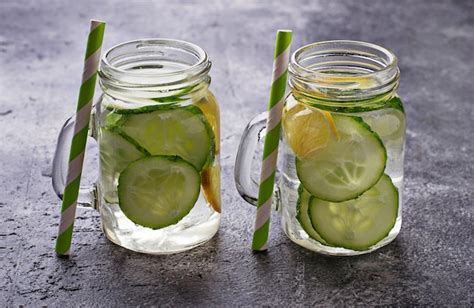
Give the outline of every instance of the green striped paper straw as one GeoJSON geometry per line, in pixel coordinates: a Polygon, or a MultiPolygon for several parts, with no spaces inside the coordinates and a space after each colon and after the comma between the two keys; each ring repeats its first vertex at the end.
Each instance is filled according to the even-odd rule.
{"type": "Polygon", "coordinates": [[[268,107],[268,115],[266,127],[266,135],[264,143],[263,159],[261,173],[254,234],[253,236],[252,249],[258,251],[263,251],[267,249],[272,201],[279,141],[280,136],[282,112],[286,87],[288,66],[292,36],[291,30],[278,30],[276,38],[273,69],[272,83],[268,107]]]}
{"type": "Polygon", "coordinates": [[[63,196],[60,221],[58,235],[55,250],[58,255],[68,255],[70,249],[74,222],[78,196],[86,143],[88,135],[89,123],[97,76],[98,67],[101,54],[101,49],[105,27],[105,23],[100,21],[91,20],[91,24],[88,39],[85,57],[82,79],[77,106],[73,138],[71,145],[66,185],[63,196]]]}

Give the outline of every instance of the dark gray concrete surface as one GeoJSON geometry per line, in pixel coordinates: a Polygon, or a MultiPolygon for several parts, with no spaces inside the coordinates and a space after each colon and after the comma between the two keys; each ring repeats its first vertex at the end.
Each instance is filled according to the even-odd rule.
{"type": "Polygon", "coordinates": [[[474,1],[201,1],[13,1],[0,0],[0,278],[0,306],[39,305],[59,306],[194,305],[362,305],[385,304],[473,305],[473,227],[474,147],[473,143],[474,1]],[[58,259],[53,251],[58,222],[59,201],[52,191],[50,166],[58,130],[65,119],[74,109],[81,74],[83,53],[89,17],[108,21],[105,38],[107,48],[122,41],[144,37],[169,37],[193,41],[207,50],[213,60],[212,87],[222,106],[223,217],[220,232],[209,243],[186,253],[168,256],[148,256],[127,251],[107,241],[101,231],[97,212],[79,209],[71,259],[58,259]],[[274,213],[269,254],[254,254],[249,250],[254,210],[238,197],[233,180],[233,164],[241,133],[246,123],[266,106],[271,71],[274,36],[277,28],[294,29],[294,47],[319,40],[334,39],[351,39],[369,41],[391,48],[399,57],[402,72],[400,94],[405,102],[408,122],[403,222],[401,234],[392,244],[369,255],[349,258],[324,257],[301,248],[289,241],[281,230],[278,217],[274,213]]]}

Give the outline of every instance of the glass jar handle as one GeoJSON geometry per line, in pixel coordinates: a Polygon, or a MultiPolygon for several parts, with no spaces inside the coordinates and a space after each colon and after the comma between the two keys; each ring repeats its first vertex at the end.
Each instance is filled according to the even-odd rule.
{"type": "MultiPolygon", "coordinates": [[[[257,204],[260,176],[262,162],[264,139],[266,132],[266,124],[268,113],[267,111],[258,115],[249,122],[243,133],[237,153],[234,174],[236,186],[237,189],[242,198],[252,205],[256,206],[257,204]]],[[[279,198],[279,191],[276,184],[273,201],[273,208],[278,208],[279,198]]]]}
{"type": "MultiPolygon", "coordinates": [[[[74,132],[75,116],[73,116],[67,119],[60,131],[57,142],[55,154],[53,159],[52,174],[52,185],[55,192],[60,199],[62,199],[64,190],[66,185],[66,181],[68,168],[68,164],[70,148],[74,132]]],[[[97,198],[97,189],[95,184],[88,186],[81,186],[79,191],[77,203],[79,206],[96,208],[97,198]]],[[[94,111],[91,117],[90,124],[93,129],[89,129],[89,136],[95,139],[95,137],[90,133],[94,131],[94,111]]]]}

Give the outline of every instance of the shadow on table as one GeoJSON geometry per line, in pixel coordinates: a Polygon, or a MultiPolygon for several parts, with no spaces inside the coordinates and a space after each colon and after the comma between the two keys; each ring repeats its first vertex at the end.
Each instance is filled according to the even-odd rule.
{"type": "Polygon", "coordinates": [[[218,234],[208,242],[187,252],[170,255],[155,256],[131,252],[105,240],[99,247],[87,247],[79,257],[72,260],[59,260],[57,274],[66,277],[76,277],[77,279],[65,280],[61,283],[80,288],[87,288],[88,292],[94,292],[112,298],[123,305],[138,303],[145,305],[184,305],[191,302],[197,305],[215,303],[229,296],[251,301],[257,291],[263,294],[273,294],[270,299],[265,296],[260,303],[268,303],[286,301],[303,304],[372,304],[395,303],[404,304],[417,303],[413,298],[419,297],[417,273],[410,268],[414,260],[408,260],[403,241],[399,239],[371,254],[351,257],[332,257],[320,255],[293,244],[290,240],[283,240],[266,253],[253,253],[241,247],[233,252],[218,234]],[[87,258],[94,261],[85,262],[87,258]]]}
{"type": "Polygon", "coordinates": [[[218,270],[217,256],[220,244],[218,232],[210,241],[198,247],[182,253],[166,255],[150,255],[133,252],[112,243],[104,238],[102,242],[86,246],[82,248],[76,245],[75,254],[68,258],[55,258],[55,273],[51,276],[62,286],[72,287],[76,290],[87,290],[91,292],[113,298],[122,304],[129,303],[138,303],[145,304],[164,303],[168,300],[176,299],[179,293],[183,299],[192,300],[192,296],[198,292],[202,298],[212,298],[210,286],[217,283],[212,281],[212,273],[218,270]]]}
{"type": "Polygon", "coordinates": [[[348,257],[338,257],[321,255],[305,249],[289,241],[281,244],[267,253],[260,253],[254,254],[254,259],[257,264],[257,270],[263,278],[270,271],[277,272],[269,277],[269,281],[276,287],[291,290],[293,302],[307,305],[368,304],[379,304],[388,303],[410,304],[417,303],[416,299],[420,294],[418,282],[423,279],[417,271],[413,269],[414,260],[409,260],[403,240],[398,238],[388,245],[370,254],[348,257]],[[279,285],[279,277],[286,277],[284,281],[279,285]],[[292,278],[284,274],[292,272],[292,278]],[[275,261],[281,264],[275,265],[275,261]]]}

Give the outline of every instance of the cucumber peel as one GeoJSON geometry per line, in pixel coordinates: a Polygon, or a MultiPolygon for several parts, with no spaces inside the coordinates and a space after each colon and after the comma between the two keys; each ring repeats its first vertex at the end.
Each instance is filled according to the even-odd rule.
{"type": "Polygon", "coordinates": [[[387,159],[387,154],[383,143],[379,136],[359,117],[337,115],[333,114],[333,118],[340,138],[332,138],[324,148],[316,149],[303,159],[296,158],[296,169],[299,180],[308,192],[319,199],[335,202],[340,202],[353,199],[362,194],[376,184],[384,172],[387,159]]]}
{"type": "Polygon", "coordinates": [[[149,153],[138,145],[130,138],[118,130],[112,129],[101,128],[99,141],[100,145],[100,170],[101,178],[100,185],[105,201],[112,203],[118,203],[118,197],[116,191],[116,185],[119,175],[131,162],[149,155],[149,153]]]}
{"type": "Polygon", "coordinates": [[[315,197],[311,197],[308,213],[313,227],[316,231],[325,241],[331,245],[359,251],[366,250],[386,237],[394,226],[398,215],[399,194],[397,189],[392,182],[388,175],[383,175],[377,183],[370,189],[358,198],[339,203],[335,203],[322,200],[315,197]]]}
{"type": "Polygon", "coordinates": [[[312,196],[306,191],[301,184],[298,189],[297,213],[296,217],[304,231],[308,234],[308,236],[317,241],[323,244],[327,245],[327,243],[317,232],[313,227],[310,218],[308,209],[310,200],[312,196]]]}
{"type": "Polygon", "coordinates": [[[148,113],[132,114],[125,115],[125,119],[120,126],[120,130],[153,155],[179,155],[184,159],[192,163],[196,168],[199,171],[212,162],[214,156],[215,146],[214,134],[210,125],[203,114],[200,109],[194,106],[187,106],[180,108],[171,108],[153,111],[148,113]]]}
{"type": "Polygon", "coordinates": [[[153,229],[160,229],[177,223],[191,211],[199,197],[201,180],[199,173],[192,164],[177,156],[170,156],[161,155],[146,157],[130,163],[126,169],[121,173],[118,182],[118,191],[119,205],[122,211],[130,220],[139,225],[153,229]]]}

